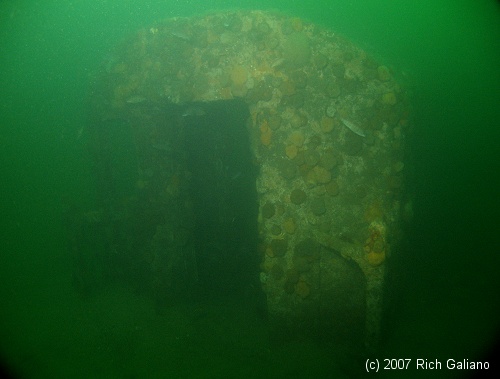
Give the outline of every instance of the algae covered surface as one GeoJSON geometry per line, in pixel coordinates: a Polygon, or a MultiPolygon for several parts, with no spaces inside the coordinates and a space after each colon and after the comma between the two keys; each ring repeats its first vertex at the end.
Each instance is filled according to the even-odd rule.
{"type": "Polygon", "coordinates": [[[3,371],[14,377],[175,377],[182,378],[255,377],[359,377],[365,369],[365,359],[410,358],[408,376],[422,374],[414,368],[417,358],[444,362],[439,377],[469,377],[479,371],[446,369],[446,360],[494,363],[491,352],[499,331],[497,220],[498,146],[500,39],[498,2],[436,1],[431,5],[398,1],[315,2],[293,1],[127,1],[117,3],[97,1],[10,1],[0,4],[1,170],[0,360],[3,371]],[[248,106],[251,159],[235,160],[229,143],[210,148],[213,134],[197,134],[194,125],[214,125],[215,115],[203,102],[243,99],[248,106]],[[212,282],[193,269],[204,262],[205,267],[218,267],[209,253],[225,251],[218,256],[250,283],[218,296],[205,295],[242,281],[220,275],[212,282]],[[235,216],[236,194],[248,190],[251,179],[255,182],[253,208],[244,210],[256,220],[249,226],[235,216]],[[203,214],[211,214],[209,225],[194,230],[197,199],[215,199],[203,214]],[[340,341],[365,341],[368,320],[378,336],[368,349],[340,341]],[[289,321],[299,322],[305,332],[296,336],[278,332],[289,321]],[[238,251],[228,249],[243,232],[254,228],[259,240],[241,240],[238,251]],[[366,306],[381,311],[372,320],[359,311],[366,306]],[[96,158],[95,140],[108,143],[98,150],[110,165],[96,158]],[[225,196],[211,196],[220,183],[228,184],[225,196]],[[113,181],[104,184],[95,173],[113,173],[113,181]],[[205,255],[195,255],[189,241],[204,246],[205,255]],[[172,107],[175,118],[165,119],[165,103],[172,107]],[[208,155],[219,154],[213,165],[203,165],[208,155]],[[198,279],[210,285],[194,289],[189,284],[198,279]],[[154,296],[171,291],[167,302],[154,296]],[[209,192],[195,190],[213,181],[209,192]],[[182,251],[175,260],[164,251],[182,251]],[[324,325],[342,325],[343,333],[324,325]],[[338,312],[350,303],[352,313],[338,312]],[[241,262],[253,270],[239,272],[241,262]],[[255,244],[256,260],[248,259],[255,244]],[[185,292],[193,296],[179,302],[185,292]],[[248,173],[242,167],[259,167],[248,173]]]}

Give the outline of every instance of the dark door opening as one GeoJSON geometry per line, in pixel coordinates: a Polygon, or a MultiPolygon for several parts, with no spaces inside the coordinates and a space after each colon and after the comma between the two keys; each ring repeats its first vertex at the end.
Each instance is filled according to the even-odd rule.
{"type": "Polygon", "coordinates": [[[255,285],[258,278],[257,229],[257,218],[258,212],[256,186],[257,169],[253,162],[250,146],[247,125],[250,116],[248,106],[241,99],[206,103],[191,103],[182,106],[180,125],[183,130],[186,168],[190,174],[190,197],[193,203],[194,225],[193,235],[198,274],[199,287],[205,293],[216,295],[238,295],[249,286],[255,285]]]}
{"type": "Polygon", "coordinates": [[[70,244],[75,256],[75,274],[80,292],[87,293],[109,281],[121,281],[139,291],[152,293],[160,306],[197,298],[233,296],[239,298],[244,294],[260,292],[258,281],[259,266],[257,217],[258,213],[256,186],[257,168],[253,162],[247,126],[250,114],[246,103],[241,100],[198,102],[182,104],[132,104],[124,115],[128,122],[104,121],[94,124],[91,141],[95,158],[97,197],[97,208],[90,212],[68,211],[68,229],[79,231],[70,236],[70,244]],[[87,233],[86,230],[100,230],[100,235],[87,233]],[[84,246],[96,246],[91,252],[84,246]]]}

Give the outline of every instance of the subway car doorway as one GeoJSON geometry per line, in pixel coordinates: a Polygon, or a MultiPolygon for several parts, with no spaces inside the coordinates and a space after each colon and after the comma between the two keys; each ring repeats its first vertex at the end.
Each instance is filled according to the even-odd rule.
{"type": "Polygon", "coordinates": [[[247,104],[240,99],[202,103],[196,102],[182,105],[179,110],[179,127],[183,136],[186,169],[189,177],[189,197],[192,202],[194,221],[193,234],[198,286],[202,293],[218,296],[239,295],[249,287],[258,284],[257,223],[258,209],[256,186],[257,169],[253,162],[247,126],[250,115],[247,104]]]}

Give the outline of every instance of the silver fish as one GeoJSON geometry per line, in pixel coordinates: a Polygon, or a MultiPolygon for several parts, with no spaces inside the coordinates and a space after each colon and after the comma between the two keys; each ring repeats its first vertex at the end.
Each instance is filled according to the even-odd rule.
{"type": "Polygon", "coordinates": [[[166,144],[154,143],[151,145],[154,149],[163,151],[167,152],[171,152],[172,150],[172,148],[170,144],[166,144]]]}
{"type": "Polygon", "coordinates": [[[190,106],[192,107],[188,107],[182,114],[182,117],[195,116],[202,116],[206,115],[206,114],[205,110],[200,107],[194,106],[190,106]]]}
{"type": "Polygon", "coordinates": [[[277,68],[283,65],[285,61],[282,57],[281,59],[279,59],[273,62],[271,65],[272,68],[277,68]]]}
{"type": "Polygon", "coordinates": [[[189,35],[188,35],[182,31],[178,30],[175,30],[170,32],[172,36],[173,36],[180,39],[185,41],[189,41],[190,39],[189,35]]]}
{"type": "Polygon", "coordinates": [[[239,171],[231,177],[230,180],[233,181],[239,178],[241,175],[242,174],[241,171],[239,171]]]}
{"type": "Polygon", "coordinates": [[[350,121],[343,118],[341,118],[342,123],[350,130],[356,134],[362,137],[366,137],[366,134],[361,128],[350,121]]]}
{"type": "Polygon", "coordinates": [[[126,100],[126,103],[131,104],[137,104],[145,102],[147,99],[143,96],[139,95],[135,95],[130,97],[126,100]]]}

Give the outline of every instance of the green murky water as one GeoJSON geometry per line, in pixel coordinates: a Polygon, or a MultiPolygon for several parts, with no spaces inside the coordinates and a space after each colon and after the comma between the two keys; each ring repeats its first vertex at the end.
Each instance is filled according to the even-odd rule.
{"type": "MultiPolygon", "coordinates": [[[[498,266],[498,189],[500,166],[498,154],[500,104],[500,3],[493,1],[455,1],[411,2],[403,0],[357,1],[200,1],[4,1],[0,6],[0,212],[1,216],[0,269],[0,353],[2,365],[14,375],[28,378],[83,377],[123,378],[146,377],[195,378],[336,377],[360,375],[363,361],[346,353],[303,342],[292,342],[275,347],[267,345],[266,322],[247,317],[238,305],[211,305],[202,309],[174,309],[167,320],[156,313],[150,301],[122,288],[110,288],[92,299],[80,299],[71,285],[71,260],[66,250],[61,214],[65,206],[76,199],[84,206],[92,203],[91,167],[85,151],[86,100],[92,76],[113,46],[130,33],[161,18],[192,15],[211,10],[241,7],[248,8],[277,9],[325,25],[349,38],[401,74],[401,79],[413,92],[415,128],[411,142],[414,171],[410,185],[414,192],[414,219],[403,249],[391,258],[386,298],[391,300],[386,310],[381,347],[370,358],[419,358],[443,361],[443,370],[433,372],[442,377],[469,376],[473,371],[446,370],[446,359],[486,360],[499,333],[498,266]],[[196,315],[185,320],[186,313],[196,315]]],[[[405,375],[422,375],[410,369],[405,375]]]]}

